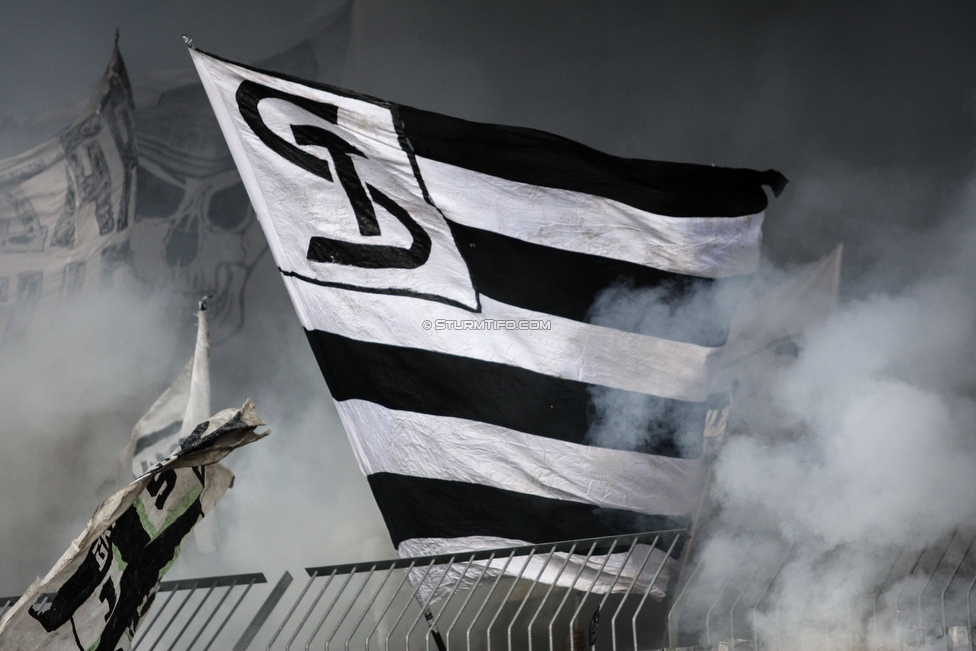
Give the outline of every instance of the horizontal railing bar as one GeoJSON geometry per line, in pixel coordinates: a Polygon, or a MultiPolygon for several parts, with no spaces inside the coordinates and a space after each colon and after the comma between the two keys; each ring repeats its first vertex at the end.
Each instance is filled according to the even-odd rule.
{"type": "Polygon", "coordinates": [[[523,556],[539,550],[559,552],[569,552],[574,545],[598,543],[593,555],[598,555],[608,552],[613,541],[624,542],[653,543],[655,537],[661,537],[658,546],[667,544],[677,535],[687,535],[687,530],[680,529],[584,539],[482,550],[466,553],[459,553],[364,562],[348,564],[305,568],[309,576],[335,573],[338,575],[367,570],[374,566],[377,571],[406,568],[413,563],[419,565],[440,565],[466,562],[470,560],[486,560],[503,552],[507,554],[514,552],[514,556],[523,556]],[[607,541],[605,546],[598,545],[602,541],[607,541]]]}
{"type": "Polygon", "coordinates": [[[195,587],[199,589],[206,588],[225,587],[246,584],[253,581],[256,584],[267,583],[265,576],[261,573],[253,573],[251,574],[243,574],[170,581],[161,582],[157,592],[164,592],[188,589],[195,587]]]}
{"type": "MultiPolygon", "coordinates": [[[[199,578],[161,582],[157,592],[165,592],[197,588],[224,587],[245,584],[253,580],[254,584],[266,583],[266,577],[261,573],[254,573],[250,574],[244,574],[199,578]]],[[[12,605],[22,597],[18,595],[10,597],[0,597],[0,604],[8,604],[12,605]]],[[[40,593],[37,599],[53,599],[57,593],[40,593]]]]}

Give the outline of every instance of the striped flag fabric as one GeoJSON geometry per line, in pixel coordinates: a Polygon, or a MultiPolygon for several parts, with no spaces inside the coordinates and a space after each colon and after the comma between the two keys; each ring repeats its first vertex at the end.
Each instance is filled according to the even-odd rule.
{"type": "Polygon", "coordinates": [[[122,465],[131,470],[132,477],[139,477],[149,468],[167,457],[191,434],[196,424],[205,420],[210,411],[210,335],[207,320],[207,298],[201,300],[197,316],[198,324],[193,355],[176,379],[159,397],[133,428],[130,440],[121,456],[122,465]]]}
{"type": "Polygon", "coordinates": [[[721,352],[733,307],[718,289],[745,281],[757,267],[767,185],[778,195],[787,180],[777,173],[619,158],[551,134],[529,129],[473,123],[227,62],[190,47],[190,51],[275,259],[399,555],[410,556],[687,527],[701,489],[701,439],[711,392],[711,370],[721,352]],[[613,298],[647,294],[667,308],[665,318],[628,320],[613,298]],[[640,434],[628,441],[601,434],[601,424],[614,423],[640,434]],[[636,405],[642,416],[623,425],[615,420],[619,405],[636,405]]]}
{"type": "MultiPolygon", "coordinates": [[[[197,316],[198,324],[193,356],[171,385],[165,390],[133,428],[129,442],[120,456],[121,467],[131,469],[132,477],[139,477],[151,467],[172,454],[192,433],[197,423],[203,422],[210,412],[210,332],[207,319],[208,296],[200,301],[197,316]]],[[[197,548],[204,553],[213,553],[217,550],[214,520],[205,520],[193,530],[197,548]]]]}

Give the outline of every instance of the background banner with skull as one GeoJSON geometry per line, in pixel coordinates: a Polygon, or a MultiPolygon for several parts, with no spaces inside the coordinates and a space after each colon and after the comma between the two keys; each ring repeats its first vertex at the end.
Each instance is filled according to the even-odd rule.
{"type": "Polygon", "coordinates": [[[28,328],[39,306],[74,297],[81,297],[119,284],[131,263],[130,229],[135,207],[137,158],[131,90],[124,63],[116,45],[105,73],[84,116],[62,134],[18,156],[0,162],[0,343],[20,337],[28,328]]]}
{"type": "MultiPolygon", "coordinates": [[[[212,295],[209,318],[218,342],[236,333],[244,324],[244,290],[267,246],[240,178],[200,81],[193,75],[184,83],[157,90],[158,98],[152,105],[139,107],[136,112],[137,133],[140,149],[136,219],[133,241],[137,277],[155,287],[168,289],[183,295],[190,305],[202,295],[212,295]]],[[[352,0],[320,20],[306,40],[262,62],[258,65],[306,78],[337,82],[343,66],[349,38],[352,0]]]]}
{"type": "Polygon", "coordinates": [[[100,505],[81,536],[77,537],[47,576],[36,581],[0,621],[0,649],[36,650],[109,651],[129,650],[137,628],[152,605],[160,580],[176,559],[192,527],[211,511],[232,483],[234,474],[218,462],[234,449],[268,435],[254,431],[264,424],[248,400],[240,410],[227,409],[200,424],[175,452],[100,505]],[[37,605],[40,595],[54,592],[55,596],[37,605]]]}

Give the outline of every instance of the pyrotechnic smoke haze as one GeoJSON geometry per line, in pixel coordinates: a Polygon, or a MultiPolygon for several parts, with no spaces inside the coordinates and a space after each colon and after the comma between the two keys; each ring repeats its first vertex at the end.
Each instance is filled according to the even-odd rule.
{"type": "MultiPolygon", "coordinates": [[[[732,536],[731,531],[770,527],[792,551],[772,590],[766,613],[779,605],[781,622],[834,631],[837,646],[849,644],[849,624],[872,614],[872,601],[900,551],[905,558],[917,558],[924,548],[931,547],[924,572],[932,572],[938,550],[947,548],[954,531],[960,532],[946,560],[956,564],[970,538],[976,509],[976,433],[974,429],[976,286],[973,282],[974,239],[972,194],[962,189],[936,231],[876,233],[882,251],[878,267],[859,278],[864,285],[885,286],[891,279],[874,275],[905,266],[890,256],[914,252],[913,280],[896,290],[871,292],[843,304],[831,317],[808,329],[797,362],[777,368],[753,367],[764,378],[750,381],[766,389],[739,402],[732,436],[717,461],[713,497],[722,510],[716,529],[726,567],[713,566],[715,580],[748,553],[749,536],[732,536]]],[[[881,628],[854,626],[858,640],[865,629],[891,643],[895,602],[882,600],[881,628]]],[[[913,598],[925,584],[919,571],[906,594],[913,598]]],[[[776,564],[784,549],[766,553],[776,564]]],[[[770,618],[759,617],[760,626],[772,627],[770,618]]],[[[894,595],[901,592],[896,572],[894,595]]]]}
{"type": "MultiPolygon", "coordinates": [[[[454,3],[357,0],[342,85],[380,97],[471,119],[543,128],[619,155],[779,170],[792,180],[784,196],[770,204],[765,230],[766,258],[781,268],[815,259],[845,242],[841,308],[807,333],[798,361],[763,379],[767,400],[738,405],[734,434],[718,461],[713,493],[727,527],[770,525],[798,549],[775,594],[785,610],[836,622],[851,597],[886,571],[884,549],[909,537],[923,545],[973,519],[974,286],[974,203],[967,189],[973,162],[976,8],[972,2],[889,3],[882,10],[870,4],[778,2],[648,4],[641,2],[526,2],[454,3]]],[[[392,553],[379,516],[354,462],[298,323],[267,256],[247,293],[248,323],[239,337],[213,351],[214,407],[237,405],[250,396],[275,434],[228,461],[240,478],[217,511],[223,552],[217,560],[187,554],[179,571],[269,571],[392,553]]],[[[1,369],[4,392],[0,521],[0,587],[14,594],[51,564],[94,505],[98,459],[122,446],[131,425],[185,362],[190,350],[190,313],[178,325],[140,302],[138,310],[96,310],[72,320],[76,333],[40,340],[80,344],[25,348],[1,369]],[[58,429],[76,409],[101,416],[85,440],[58,429]]],[[[134,83],[157,68],[190,65],[177,35],[187,31],[198,46],[230,58],[251,62],[293,44],[288,36],[332,4],[252,1],[245,3],[94,4],[84,9],[10,1],[0,33],[0,117],[30,114],[73,103],[99,77],[116,25],[134,83]]],[[[0,150],[9,153],[22,144],[9,128],[0,132],[0,150]]],[[[722,541],[730,560],[742,550],[737,537],[722,541]]]]}

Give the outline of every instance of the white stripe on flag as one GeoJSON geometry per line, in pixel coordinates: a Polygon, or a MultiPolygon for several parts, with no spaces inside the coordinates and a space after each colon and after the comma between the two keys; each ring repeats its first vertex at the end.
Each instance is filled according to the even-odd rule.
{"type": "Polygon", "coordinates": [[[479,422],[393,410],[362,400],[347,400],[336,404],[362,470],[367,475],[382,472],[479,484],[547,498],[580,502],[659,515],[685,515],[693,509],[700,491],[702,466],[700,460],[675,458],[586,446],[527,434],[479,422]]]}
{"type": "Polygon", "coordinates": [[[418,156],[418,165],[434,202],[447,218],[462,224],[545,246],[631,262],[670,272],[710,278],[717,278],[753,273],[758,266],[764,213],[737,217],[672,217],[657,215],[613,200],[577,192],[518,183],[418,156]]]}
{"type": "Polygon", "coordinates": [[[407,297],[354,292],[315,285],[290,277],[283,277],[303,325],[307,330],[320,330],[358,340],[432,351],[515,366],[556,377],[681,400],[704,401],[710,393],[709,373],[721,349],[631,333],[518,308],[481,296],[482,314],[475,314],[440,303],[407,297]]]}

